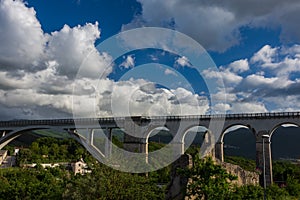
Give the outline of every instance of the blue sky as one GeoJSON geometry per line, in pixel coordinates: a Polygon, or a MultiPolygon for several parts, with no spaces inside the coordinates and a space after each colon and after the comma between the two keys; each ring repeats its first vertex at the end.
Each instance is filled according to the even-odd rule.
{"type": "MultiPolygon", "coordinates": [[[[142,7],[139,2],[130,0],[124,1],[125,0],[102,1],[97,0],[75,1],[50,1],[48,0],[43,2],[36,0],[28,0],[28,7],[34,7],[37,13],[36,15],[42,26],[43,32],[50,33],[59,30],[66,24],[70,26],[84,25],[88,22],[93,23],[98,20],[101,30],[101,38],[97,40],[96,44],[121,31],[122,25],[130,23],[135,16],[139,15],[142,11],[142,7]]],[[[240,45],[234,46],[226,51],[221,53],[213,51],[209,52],[218,66],[229,63],[235,60],[247,57],[251,57],[253,53],[257,51],[266,44],[274,46],[282,45],[279,39],[280,35],[280,30],[275,28],[256,28],[242,27],[240,31],[242,40],[240,45]]]]}
{"type": "Polygon", "coordinates": [[[36,0],[27,1],[29,7],[34,7],[37,13],[37,17],[41,24],[44,31],[48,33],[61,29],[66,23],[70,26],[84,25],[88,22],[94,23],[96,21],[100,22],[101,33],[101,37],[100,41],[105,39],[119,32],[123,24],[129,23],[132,19],[136,13],[140,12],[141,9],[140,4],[135,1],[129,0],[126,1],[122,0],[104,1],[90,0],[84,1],[68,0],[60,1],[56,0],[52,1],[48,0],[43,2],[36,0]]]}
{"type": "MultiPolygon", "coordinates": [[[[34,0],[0,0],[0,92],[2,97],[0,103],[1,119],[26,118],[39,118],[76,116],[165,115],[223,113],[300,111],[300,86],[300,30],[298,26],[300,3],[295,0],[284,1],[230,0],[225,2],[213,1],[173,0],[160,1],[156,0],[115,0],[111,1],[93,0],[71,0],[67,1],[49,0],[42,1],[34,0]],[[188,54],[176,55],[165,50],[149,49],[130,51],[115,59],[104,49],[99,50],[98,46],[111,37],[122,32],[143,27],[159,27],[181,32],[203,46],[215,63],[215,67],[203,69],[198,73],[188,54]],[[207,82],[214,83],[214,91],[209,91],[207,82]]],[[[125,42],[139,46],[147,41],[147,37],[138,34],[133,40],[125,42]]],[[[162,35],[160,43],[165,42],[162,35]]]]}

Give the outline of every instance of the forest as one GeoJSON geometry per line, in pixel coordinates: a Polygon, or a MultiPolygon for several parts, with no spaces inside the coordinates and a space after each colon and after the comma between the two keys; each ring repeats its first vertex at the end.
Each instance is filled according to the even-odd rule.
{"type": "MultiPolygon", "coordinates": [[[[17,166],[0,170],[0,199],[165,199],[166,189],[170,180],[171,165],[157,171],[146,174],[134,174],[121,172],[110,168],[98,162],[78,143],[71,139],[63,139],[43,137],[36,140],[27,148],[21,149],[17,157],[17,166]],[[92,173],[83,175],[78,174],[76,175],[65,166],[44,169],[39,163],[69,162],[78,160],[82,158],[92,170],[92,173]],[[21,165],[34,162],[39,164],[34,168],[26,168],[21,165]]],[[[249,185],[247,186],[237,186],[231,181],[237,178],[228,173],[220,166],[214,163],[211,158],[199,159],[196,153],[197,149],[187,151],[193,154],[194,164],[192,168],[179,169],[179,173],[193,180],[188,185],[185,191],[182,191],[186,197],[197,199],[262,199],[264,195],[264,189],[260,186],[249,185]]],[[[267,199],[300,199],[300,169],[299,165],[288,162],[276,161],[273,165],[274,184],[266,189],[266,193],[267,199]]],[[[239,157],[227,157],[225,161],[240,165],[240,166],[249,170],[253,169],[255,165],[254,161],[239,157]]],[[[161,144],[153,142],[151,145],[151,151],[161,147],[161,144]]],[[[6,147],[11,150],[11,147],[6,147]]]]}

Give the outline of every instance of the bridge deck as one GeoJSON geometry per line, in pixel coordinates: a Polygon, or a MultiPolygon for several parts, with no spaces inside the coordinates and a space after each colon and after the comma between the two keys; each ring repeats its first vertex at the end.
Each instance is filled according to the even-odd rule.
{"type": "Polygon", "coordinates": [[[0,121],[0,127],[17,127],[21,126],[42,125],[48,125],[55,126],[66,125],[85,124],[108,123],[113,123],[119,121],[124,121],[128,118],[131,118],[141,120],[175,120],[194,119],[205,120],[216,119],[220,118],[221,119],[257,119],[280,118],[293,118],[300,117],[300,112],[275,112],[273,113],[251,113],[229,114],[223,114],[201,115],[195,115],[173,116],[145,116],[123,117],[112,117],[90,118],[85,118],[63,119],[50,119],[28,120],[20,120],[0,121]]]}

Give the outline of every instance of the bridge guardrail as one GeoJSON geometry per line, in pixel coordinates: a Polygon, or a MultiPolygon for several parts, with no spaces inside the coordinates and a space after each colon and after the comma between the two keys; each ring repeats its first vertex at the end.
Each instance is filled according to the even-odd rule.
{"type": "MultiPolygon", "coordinates": [[[[135,116],[138,118],[149,120],[171,120],[192,119],[207,120],[221,118],[229,119],[242,118],[259,118],[282,117],[300,117],[300,112],[275,112],[271,113],[247,113],[225,114],[198,115],[170,116],[135,116]]],[[[106,122],[111,122],[124,121],[127,117],[105,117],[101,118],[91,118],[59,119],[55,119],[33,120],[18,120],[4,121],[0,121],[0,127],[12,127],[42,125],[51,125],[55,126],[62,125],[75,125],[76,123],[81,124],[86,124],[106,122]]]]}

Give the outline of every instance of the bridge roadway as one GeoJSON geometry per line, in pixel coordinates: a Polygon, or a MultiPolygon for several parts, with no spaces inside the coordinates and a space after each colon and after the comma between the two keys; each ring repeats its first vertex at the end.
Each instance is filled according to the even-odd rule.
{"type": "Polygon", "coordinates": [[[219,160],[224,161],[223,144],[223,139],[228,129],[234,126],[242,126],[248,128],[253,134],[256,140],[256,160],[257,168],[262,170],[264,165],[266,170],[266,185],[272,184],[272,169],[271,148],[270,143],[272,135],[277,128],[284,124],[291,124],[300,127],[300,112],[281,112],[279,113],[264,113],[230,114],[206,115],[172,116],[144,116],[122,117],[88,118],[64,119],[25,120],[0,121],[0,132],[2,136],[0,139],[0,149],[16,138],[28,131],[42,129],[52,129],[62,131],[66,131],[74,138],[81,143],[98,159],[109,156],[111,152],[111,137],[112,129],[119,128],[125,131],[124,138],[124,147],[127,151],[144,153],[148,156],[148,138],[151,133],[159,128],[164,128],[169,130],[173,137],[172,143],[177,149],[177,156],[183,154],[185,149],[184,139],[186,134],[191,128],[201,126],[207,128],[207,134],[205,134],[205,141],[206,145],[202,153],[212,152],[219,160]],[[106,137],[105,148],[104,152],[94,145],[95,131],[101,130],[106,137]],[[262,155],[265,154],[265,163],[262,155]],[[262,138],[267,135],[269,138],[262,138]]]}

